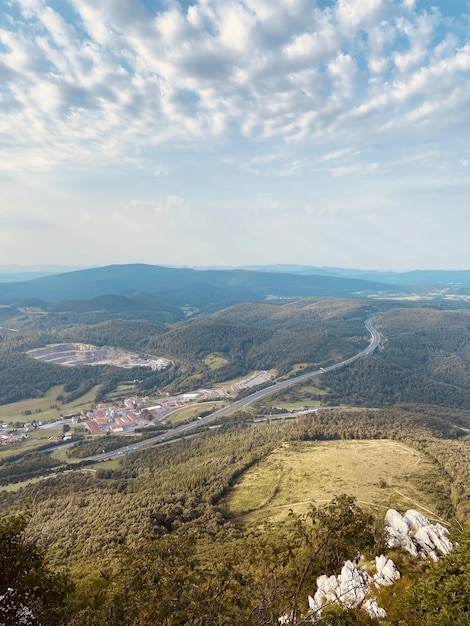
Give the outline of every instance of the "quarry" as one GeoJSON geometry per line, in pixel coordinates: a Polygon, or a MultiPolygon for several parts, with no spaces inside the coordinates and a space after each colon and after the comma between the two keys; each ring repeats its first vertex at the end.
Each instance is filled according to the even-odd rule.
{"type": "Polygon", "coordinates": [[[120,349],[108,346],[97,346],[81,343],[60,343],[56,344],[51,344],[44,347],[32,349],[26,352],[27,355],[39,361],[71,367],[79,365],[102,365],[107,364],[122,368],[145,367],[149,367],[153,370],[161,370],[171,365],[171,361],[163,358],[140,355],[120,349]]]}

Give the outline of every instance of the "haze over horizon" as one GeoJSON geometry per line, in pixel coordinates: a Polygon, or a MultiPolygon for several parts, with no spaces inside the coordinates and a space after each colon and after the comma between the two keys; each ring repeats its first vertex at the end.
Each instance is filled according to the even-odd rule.
{"type": "Polygon", "coordinates": [[[374,270],[470,269],[468,198],[470,194],[470,4],[459,0],[136,0],[7,0],[0,16],[0,265],[52,265],[85,267],[129,263],[194,267],[290,264],[374,270]]]}

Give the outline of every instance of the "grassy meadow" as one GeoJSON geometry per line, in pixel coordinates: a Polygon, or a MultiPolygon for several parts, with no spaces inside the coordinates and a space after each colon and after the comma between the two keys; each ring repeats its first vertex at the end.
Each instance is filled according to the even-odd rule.
{"type": "MultiPolygon", "coordinates": [[[[60,421],[61,416],[89,409],[94,403],[99,386],[96,386],[79,398],[69,403],[63,404],[56,400],[57,395],[63,393],[63,385],[52,387],[43,397],[23,400],[18,402],[0,406],[0,421],[13,425],[16,421],[23,423],[33,420],[48,422],[60,421]],[[55,404],[58,408],[50,408],[55,404]]],[[[20,453],[30,452],[47,443],[53,437],[60,437],[64,431],[60,425],[56,428],[38,428],[29,432],[27,438],[13,445],[5,446],[0,449],[0,462],[20,453]]]]}
{"type": "Polygon", "coordinates": [[[166,416],[165,421],[170,423],[175,426],[196,418],[203,412],[210,411],[214,411],[223,407],[226,403],[223,401],[213,401],[211,402],[207,402],[189,405],[178,410],[172,413],[167,417],[166,416]]]}
{"type": "Polygon", "coordinates": [[[30,398],[13,403],[0,406],[0,420],[7,422],[27,422],[33,419],[40,421],[51,421],[60,419],[61,415],[76,413],[83,410],[88,410],[94,403],[99,388],[99,384],[82,396],[69,403],[63,404],[57,400],[57,396],[64,393],[63,385],[59,385],[50,388],[44,396],[36,398],[30,398]]]}
{"type": "Polygon", "coordinates": [[[413,507],[430,518],[438,519],[434,512],[437,508],[439,477],[431,461],[422,454],[403,444],[388,440],[369,440],[365,441],[343,440],[341,441],[287,443],[245,473],[226,499],[225,506],[227,513],[236,521],[249,528],[267,521],[281,521],[291,509],[298,513],[306,512],[310,502],[323,503],[342,493],[353,496],[362,507],[372,511],[383,510],[392,507],[402,511],[413,507]]]}
{"type": "Polygon", "coordinates": [[[212,371],[216,370],[228,363],[228,359],[222,357],[216,354],[210,354],[203,359],[204,364],[212,371]]]}

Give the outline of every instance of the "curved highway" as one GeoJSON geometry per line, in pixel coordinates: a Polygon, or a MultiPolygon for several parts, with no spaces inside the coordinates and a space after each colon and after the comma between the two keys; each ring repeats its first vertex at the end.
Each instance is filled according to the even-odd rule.
{"type": "Polygon", "coordinates": [[[339,369],[355,361],[364,356],[372,354],[378,346],[380,341],[380,335],[373,325],[373,321],[376,315],[365,320],[365,326],[371,336],[369,344],[366,348],[355,355],[338,363],[279,382],[275,382],[273,385],[254,392],[243,398],[234,402],[229,405],[195,421],[181,425],[149,439],[135,443],[125,447],[88,458],[87,460],[97,462],[113,459],[127,453],[167,442],[174,439],[188,431],[199,428],[237,409],[242,409],[267,396],[334,370],[339,369]]]}

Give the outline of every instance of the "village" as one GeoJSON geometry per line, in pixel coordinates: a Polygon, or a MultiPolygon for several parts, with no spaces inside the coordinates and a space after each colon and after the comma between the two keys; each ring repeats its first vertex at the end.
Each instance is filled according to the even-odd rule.
{"type": "Polygon", "coordinates": [[[213,400],[222,400],[232,397],[223,389],[201,389],[196,391],[175,396],[164,396],[159,399],[159,403],[152,406],[144,406],[148,403],[149,397],[135,397],[127,398],[121,406],[108,406],[102,403],[98,404],[95,409],[86,412],[84,422],[83,416],[71,416],[72,425],[82,417],[81,421],[90,435],[101,435],[109,433],[114,434],[144,428],[155,422],[162,422],[167,416],[194,401],[213,400]]]}
{"type": "Polygon", "coordinates": [[[78,413],[63,416],[61,420],[50,422],[35,420],[21,425],[17,424],[14,428],[6,423],[0,423],[0,446],[12,445],[27,439],[30,433],[38,428],[43,429],[56,429],[62,427],[63,432],[61,437],[55,435],[48,438],[51,443],[59,441],[71,441],[76,429],[86,430],[88,434],[94,436],[110,434],[130,433],[143,429],[156,422],[161,423],[171,414],[191,403],[208,401],[227,400],[233,399],[233,394],[259,385],[271,379],[273,375],[267,371],[256,371],[246,378],[231,385],[229,393],[225,387],[198,390],[174,396],[160,392],[157,403],[149,406],[150,397],[131,396],[118,405],[109,406],[105,403],[99,403],[92,409],[78,413]]]}

